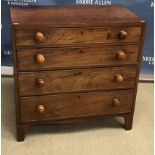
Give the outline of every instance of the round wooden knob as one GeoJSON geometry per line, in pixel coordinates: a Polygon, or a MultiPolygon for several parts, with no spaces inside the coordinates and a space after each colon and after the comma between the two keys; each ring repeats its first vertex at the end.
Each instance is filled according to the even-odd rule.
{"type": "Polygon", "coordinates": [[[41,32],[36,32],[34,36],[35,41],[39,42],[43,42],[45,39],[45,37],[43,33],[41,32]]]}
{"type": "Polygon", "coordinates": [[[37,54],[35,57],[36,62],[41,64],[42,63],[46,62],[45,61],[45,58],[43,54],[37,54]]]}
{"type": "Polygon", "coordinates": [[[45,84],[44,80],[42,79],[37,79],[36,81],[36,85],[39,87],[43,87],[45,84]]]}
{"type": "Polygon", "coordinates": [[[115,100],[114,98],[112,104],[115,106],[120,106],[121,104],[120,100],[115,98],[115,100]]]}
{"type": "Polygon", "coordinates": [[[117,58],[120,60],[125,60],[126,58],[126,53],[123,51],[119,51],[117,54],[117,58]]]}
{"type": "Polygon", "coordinates": [[[38,113],[42,113],[41,114],[45,113],[45,106],[43,105],[38,105],[37,108],[38,113]]]}
{"type": "Polygon", "coordinates": [[[118,82],[123,82],[124,80],[123,76],[120,74],[116,74],[115,77],[115,81],[118,82]]]}
{"type": "Polygon", "coordinates": [[[128,34],[126,31],[120,31],[118,34],[118,39],[123,40],[127,38],[128,34]]]}

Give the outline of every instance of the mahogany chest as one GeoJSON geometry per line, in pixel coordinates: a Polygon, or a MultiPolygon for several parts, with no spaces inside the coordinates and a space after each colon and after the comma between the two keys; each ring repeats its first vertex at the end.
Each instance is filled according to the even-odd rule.
{"type": "Polygon", "coordinates": [[[10,10],[12,25],[13,58],[14,62],[14,77],[15,97],[17,128],[17,141],[24,141],[26,128],[30,125],[44,123],[73,123],[94,118],[101,118],[105,116],[119,116],[124,118],[125,122],[125,129],[130,130],[132,125],[140,67],[140,63],[142,54],[142,49],[144,40],[145,22],[138,17],[134,13],[119,5],[114,5],[110,6],[61,6],[20,8],[11,6],[10,10]]]}

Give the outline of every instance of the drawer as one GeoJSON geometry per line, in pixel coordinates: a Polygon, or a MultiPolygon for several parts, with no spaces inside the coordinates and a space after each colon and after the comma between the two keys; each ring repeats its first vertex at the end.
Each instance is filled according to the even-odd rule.
{"type": "Polygon", "coordinates": [[[20,96],[31,95],[56,93],[77,92],[95,90],[109,89],[128,88],[132,88],[135,86],[136,78],[136,67],[113,67],[109,68],[98,68],[80,69],[66,70],[50,71],[28,72],[19,72],[18,74],[19,92],[20,96]]]}
{"type": "Polygon", "coordinates": [[[16,46],[35,45],[53,46],[57,44],[77,44],[96,43],[114,43],[133,42],[139,42],[141,38],[141,27],[112,27],[108,28],[55,28],[33,29],[17,30],[16,35],[16,46]]]}
{"type": "Polygon", "coordinates": [[[20,106],[21,122],[41,121],[48,120],[56,120],[68,118],[75,118],[96,116],[109,115],[131,112],[131,108],[133,99],[133,92],[131,91],[110,91],[108,92],[99,92],[83,93],[71,94],[57,95],[41,96],[25,97],[21,97],[20,100],[20,106]]]}
{"type": "Polygon", "coordinates": [[[132,64],[136,64],[138,60],[138,58],[139,46],[105,46],[103,47],[96,47],[76,48],[44,48],[34,49],[36,48],[19,49],[17,50],[18,66],[19,69],[36,69],[55,68],[66,68],[66,67],[70,68],[88,66],[110,65],[119,65],[132,64]]]}

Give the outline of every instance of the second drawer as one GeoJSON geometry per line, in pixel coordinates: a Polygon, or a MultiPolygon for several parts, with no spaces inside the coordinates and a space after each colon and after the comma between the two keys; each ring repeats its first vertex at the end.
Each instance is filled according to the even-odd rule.
{"type": "Polygon", "coordinates": [[[121,67],[99,68],[82,69],[66,70],[50,71],[30,72],[19,72],[18,77],[19,81],[19,95],[22,96],[30,95],[49,94],[61,93],[72,92],[77,92],[99,90],[110,89],[133,88],[135,84],[137,68],[133,66],[131,67],[121,67]]]}
{"type": "Polygon", "coordinates": [[[88,66],[110,65],[119,65],[132,64],[136,64],[138,59],[138,56],[139,46],[133,45],[131,46],[111,46],[97,47],[73,48],[44,48],[34,49],[36,48],[29,49],[31,48],[23,49],[18,49],[17,51],[18,63],[18,68],[22,70],[31,69],[36,69],[57,68],[70,68],[88,66]]]}

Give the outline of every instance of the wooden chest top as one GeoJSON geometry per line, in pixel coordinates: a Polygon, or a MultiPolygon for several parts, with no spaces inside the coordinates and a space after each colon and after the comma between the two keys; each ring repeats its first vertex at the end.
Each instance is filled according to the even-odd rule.
{"type": "Polygon", "coordinates": [[[102,26],[106,24],[112,23],[116,24],[121,23],[138,23],[140,22],[140,18],[138,17],[133,13],[120,5],[104,6],[98,6],[77,5],[73,6],[65,6],[35,7],[26,8],[24,7],[20,8],[16,7],[12,7],[10,8],[12,24],[23,26],[30,25],[35,25],[33,26],[40,25],[52,26],[61,25],[65,26],[69,25],[73,25],[86,26],[86,25],[91,26],[95,25],[96,26],[102,26]]]}

